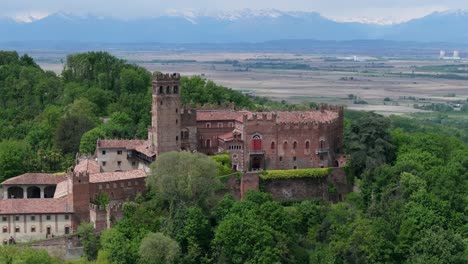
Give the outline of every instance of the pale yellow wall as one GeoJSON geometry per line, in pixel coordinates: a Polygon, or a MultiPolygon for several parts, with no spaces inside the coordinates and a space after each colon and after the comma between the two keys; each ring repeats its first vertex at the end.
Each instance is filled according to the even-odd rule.
{"type": "Polygon", "coordinates": [[[137,169],[139,162],[135,159],[127,159],[127,149],[109,149],[99,148],[97,151],[97,162],[101,167],[104,172],[109,172],[121,170],[123,171],[137,169]],[[122,154],[118,155],[118,150],[122,150],[122,154]],[[118,167],[118,161],[121,161],[121,165],[118,167]],[[106,154],[102,155],[102,151],[105,150],[106,154]],[[105,166],[103,166],[103,162],[107,162],[105,166]],[[135,165],[132,165],[132,162],[135,162],[135,165]]]}
{"type": "Polygon", "coordinates": [[[17,242],[23,242],[31,240],[44,239],[46,238],[47,225],[51,227],[51,233],[55,236],[60,236],[65,234],[65,226],[70,226],[70,232],[72,232],[71,227],[71,220],[72,216],[69,213],[69,220],[65,219],[65,214],[40,214],[42,215],[34,214],[30,214],[26,215],[18,215],[20,220],[16,221],[15,215],[0,215],[0,241],[2,244],[5,239],[8,240],[12,235],[17,242]],[[7,233],[3,233],[3,226],[10,227],[7,233]],[[18,233],[15,232],[15,226],[20,226],[20,232],[18,233]],[[36,229],[35,232],[31,232],[31,227],[35,225],[36,229]],[[3,216],[7,216],[7,221],[3,221],[3,216]],[[47,215],[50,215],[50,220],[47,220],[47,215]],[[34,220],[31,219],[31,216],[35,216],[34,220]],[[42,217],[42,223],[40,222],[42,217]]]}

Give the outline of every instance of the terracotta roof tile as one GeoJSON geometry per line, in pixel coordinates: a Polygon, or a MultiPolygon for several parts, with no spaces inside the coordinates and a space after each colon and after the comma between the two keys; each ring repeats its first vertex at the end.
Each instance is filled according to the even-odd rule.
{"type": "Polygon", "coordinates": [[[75,173],[79,172],[83,172],[87,171],[90,173],[99,173],[101,170],[99,165],[95,160],[89,159],[82,159],[84,160],[79,160],[78,164],[74,167],[74,171],[75,173]]]}
{"type": "Polygon", "coordinates": [[[311,122],[315,122],[322,123],[331,121],[338,118],[339,116],[337,112],[326,110],[321,111],[309,111],[281,112],[277,112],[277,123],[294,123],[311,122]]]}
{"type": "Polygon", "coordinates": [[[149,142],[147,141],[145,141],[145,143],[136,147],[135,150],[147,156],[147,157],[151,157],[155,155],[156,153],[150,151],[149,148],[149,142]]]}
{"type": "Polygon", "coordinates": [[[230,132],[229,132],[225,134],[218,136],[218,138],[224,141],[229,141],[233,139],[233,131],[232,131],[230,132]]]}
{"type": "Polygon", "coordinates": [[[73,212],[73,205],[72,200],[69,196],[61,198],[39,199],[8,199],[0,200],[0,215],[5,214],[35,214],[58,213],[69,213],[73,212]]]}
{"type": "Polygon", "coordinates": [[[51,174],[43,173],[26,173],[9,179],[8,179],[3,182],[2,181],[2,185],[24,185],[28,184],[45,185],[55,185],[65,179],[65,176],[61,175],[61,176],[51,174]]]}
{"type": "Polygon", "coordinates": [[[107,172],[91,174],[89,180],[91,183],[108,182],[123,180],[142,178],[146,178],[147,176],[146,172],[143,170],[131,170],[129,171],[125,171],[107,172]]]}
{"type": "Polygon", "coordinates": [[[98,140],[97,143],[97,147],[100,148],[118,148],[129,149],[133,149],[146,143],[146,140],[133,140],[113,139],[107,139],[103,140],[98,140]]]}
{"type": "Polygon", "coordinates": [[[55,198],[59,198],[67,196],[70,192],[71,193],[72,186],[68,182],[68,180],[64,180],[64,181],[58,183],[55,190],[54,197],[55,198]]]}
{"type": "Polygon", "coordinates": [[[216,111],[197,111],[197,121],[207,121],[236,120],[242,122],[244,113],[245,114],[249,114],[251,112],[245,111],[233,111],[220,110],[216,111]]]}

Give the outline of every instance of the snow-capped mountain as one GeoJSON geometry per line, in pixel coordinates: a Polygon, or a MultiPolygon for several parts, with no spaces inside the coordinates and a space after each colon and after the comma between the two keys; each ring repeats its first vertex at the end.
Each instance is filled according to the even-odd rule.
{"type": "Polygon", "coordinates": [[[424,17],[397,24],[383,21],[379,23],[358,19],[354,22],[341,22],[326,18],[315,12],[287,12],[273,9],[259,10],[246,9],[229,12],[205,13],[193,10],[170,10],[163,15],[147,18],[122,19],[92,15],[77,15],[62,13],[57,13],[42,17],[31,16],[16,20],[10,19],[0,19],[0,42],[41,40],[48,41],[113,42],[146,42],[189,43],[206,42],[217,43],[242,42],[258,42],[281,39],[307,39],[330,40],[377,39],[416,41],[455,42],[468,42],[468,32],[465,28],[468,23],[468,11],[458,10],[434,13],[424,17]]]}

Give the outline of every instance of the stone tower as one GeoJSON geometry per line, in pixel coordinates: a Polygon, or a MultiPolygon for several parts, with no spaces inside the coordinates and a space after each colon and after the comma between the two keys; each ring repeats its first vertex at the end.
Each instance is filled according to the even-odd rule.
{"type": "Polygon", "coordinates": [[[152,123],[148,133],[148,139],[150,143],[150,150],[156,152],[157,154],[166,152],[179,150],[181,145],[180,132],[181,114],[180,114],[182,105],[180,95],[180,76],[178,73],[166,74],[156,72],[153,74],[152,89],[152,123]]]}

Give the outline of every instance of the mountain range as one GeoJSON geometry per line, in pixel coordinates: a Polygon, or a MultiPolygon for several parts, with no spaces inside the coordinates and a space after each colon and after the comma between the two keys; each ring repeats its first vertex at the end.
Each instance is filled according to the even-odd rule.
{"type": "Polygon", "coordinates": [[[0,42],[57,41],[83,42],[126,43],[141,43],[148,42],[171,43],[224,43],[261,42],[273,40],[284,40],[307,39],[344,41],[349,40],[371,40],[375,39],[399,41],[440,42],[468,43],[468,31],[465,27],[468,23],[468,11],[459,10],[433,13],[424,17],[397,24],[384,25],[358,22],[341,22],[326,18],[318,13],[312,12],[287,12],[276,10],[245,10],[235,13],[220,13],[215,15],[197,14],[190,12],[176,12],[156,17],[145,18],[123,19],[90,15],[80,16],[61,13],[55,13],[39,19],[23,22],[8,18],[0,18],[0,42]]]}

